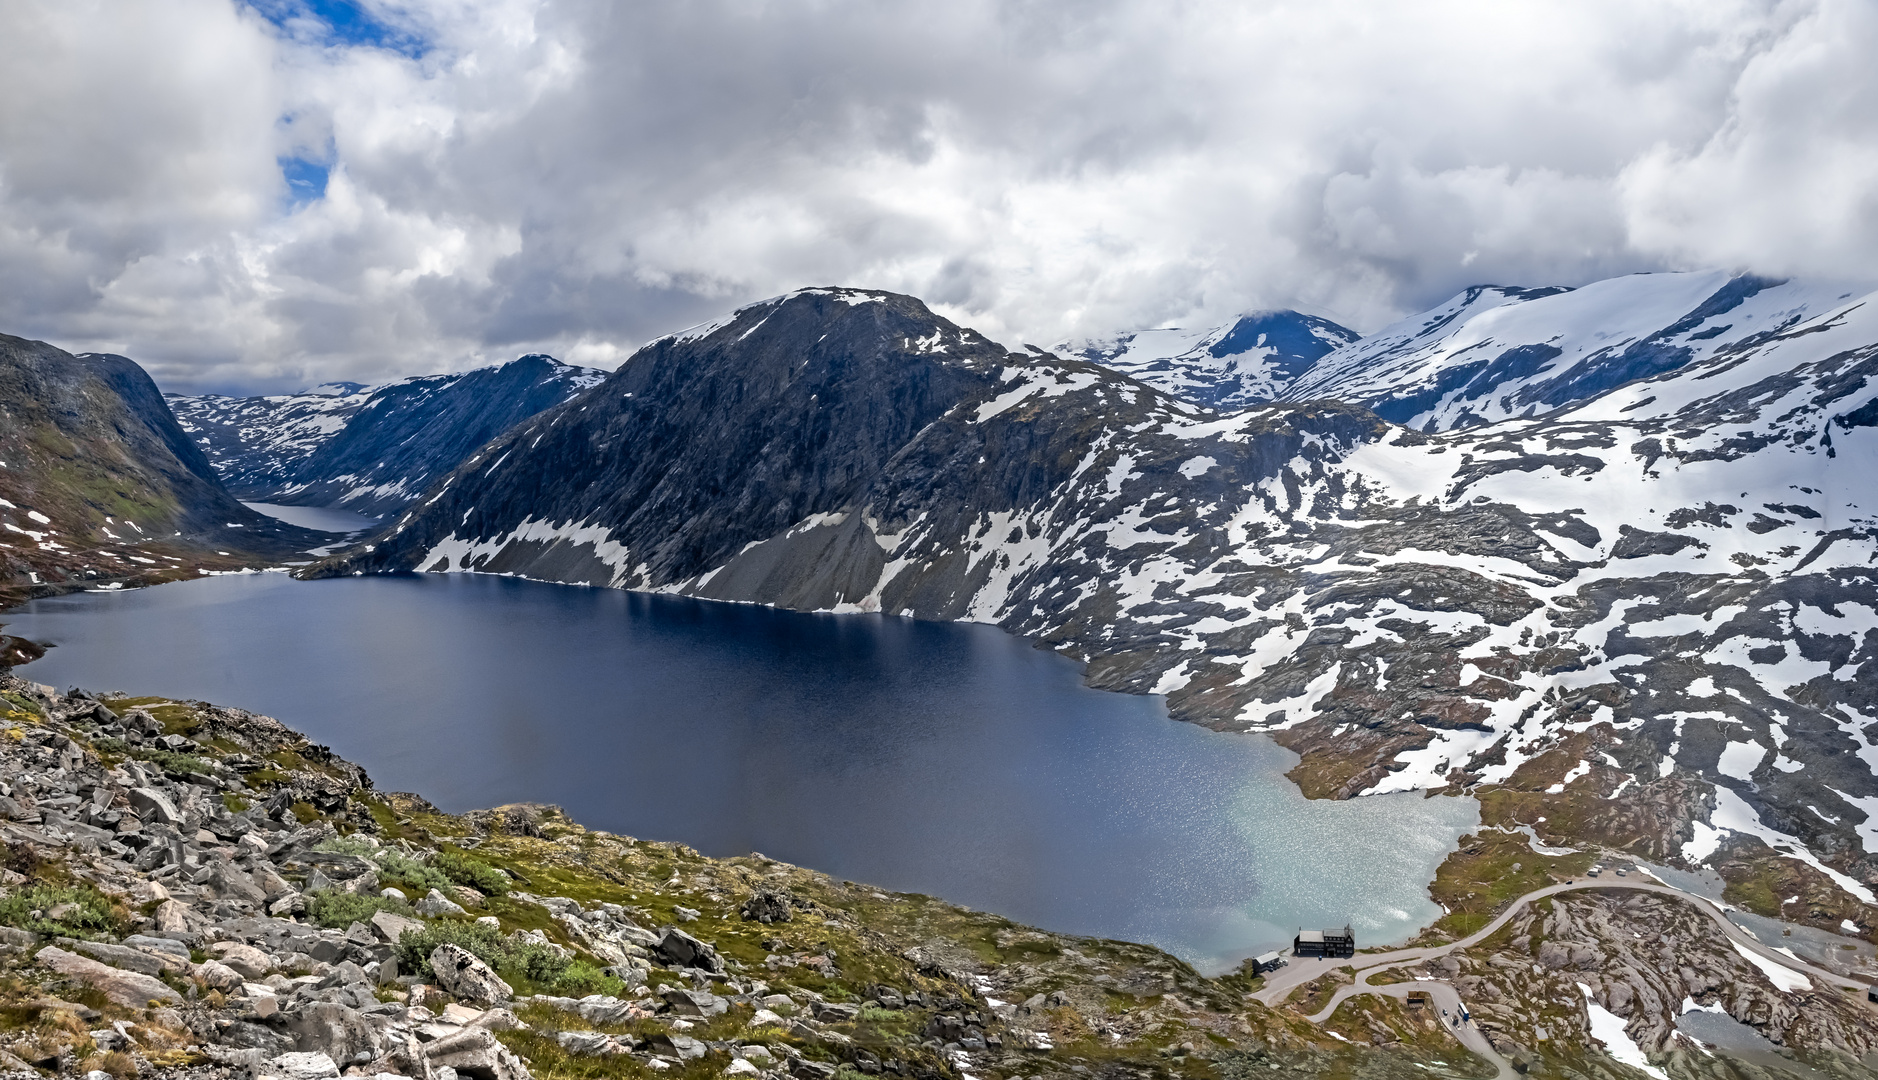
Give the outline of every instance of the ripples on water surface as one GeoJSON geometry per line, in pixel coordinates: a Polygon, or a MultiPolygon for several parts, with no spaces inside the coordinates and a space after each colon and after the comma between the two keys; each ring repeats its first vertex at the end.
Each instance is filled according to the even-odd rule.
{"type": "Polygon", "coordinates": [[[418,791],[451,812],[516,801],[555,802],[590,827],[686,843],[720,857],[756,851],[856,881],[929,894],[1055,930],[1155,943],[1212,972],[1289,941],[1296,926],[1354,922],[1363,944],[1400,940],[1439,915],[1424,885],[1478,813],[1472,800],[1399,795],[1337,803],[1306,801],[1282,775],[1297,759],[1265,738],[1219,734],[1168,719],[1161,700],[1086,689],[1076,664],[986,626],[922,622],[881,616],[834,616],[464,575],[302,582],[264,574],[37,601],[0,617],[10,632],[60,646],[20,673],[41,682],[202,699],[273,715],[366,767],[381,789],[418,791]]]}

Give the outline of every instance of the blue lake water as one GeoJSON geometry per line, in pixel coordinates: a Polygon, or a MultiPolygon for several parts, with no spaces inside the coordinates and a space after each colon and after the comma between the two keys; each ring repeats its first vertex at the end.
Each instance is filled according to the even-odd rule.
{"type": "Polygon", "coordinates": [[[688,844],[720,857],[754,851],[872,885],[926,893],[1052,930],[1155,943],[1211,973],[1289,941],[1298,925],[1355,924],[1361,945],[1399,942],[1441,913],[1424,889],[1438,863],[1478,818],[1471,799],[1403,794],[1338,803],[1306,801],[1282,775],[1297,758],[1263,737],[1222,734],[1167,719],[1162,700],[1086,689],[1078,665],[989,627],[862,615],[819,615],[464,574],[300,582],[270,574],[206,579],[130,592],[78,594],[33,602],[0,617],[10,633],[58,645],[19,674],[43,683],[202,699],[272,715],[365,767],[381,789],[417,791],[450,812],[520,801],[555,802],[590,827],[688,844]]]}
{"type": "Polygon", "coordinates": [[[381,519],[341,509],[321,507],[306,507],[256,502],[243,502],[245,507],[300,527],[349,535],[369,529],[381,519]]]}

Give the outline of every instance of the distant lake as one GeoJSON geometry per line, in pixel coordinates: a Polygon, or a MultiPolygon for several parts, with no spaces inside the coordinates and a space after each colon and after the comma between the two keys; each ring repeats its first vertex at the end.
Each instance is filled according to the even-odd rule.
{"type": "Polygon", "coordinates": [[[559,804],[588,827],[688,844],[717,857],[757,852],[860,882],[935,896],[1052,930],[1154,943],[1212,974],[1290,940],[1297,927],[1353,923],[1362,945],[1400,942],[1441,914],[1424,889],[1442,859],[1478,820],[1472,799],[1404,794],[1340,802],[1306,801],[1282,775],[1297,759],[1265,737],[1222,734],[1168,719],[1161,699],[1093,691],[1081,685],[1079,665],[987,626],[924,622],[878,615],[822,615],[473,575],[431,575],[304,582],[269,574],[210,578],[129,592],[77,594],[32,602],[0,617],[8,632],[59,646],[18,673],[39,682],[207,700],[272,715],[365,767],[381,789],[417,791],[452,813],[521,800],[559,804]]]}

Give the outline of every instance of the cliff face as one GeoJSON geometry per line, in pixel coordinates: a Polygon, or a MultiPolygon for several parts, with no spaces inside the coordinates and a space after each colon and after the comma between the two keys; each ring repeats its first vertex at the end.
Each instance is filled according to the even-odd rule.
{"type": "Polygon", "coordinates": [[[133,579],[163,570],[250,557],[280,558],[319,543],[325,535],[295,529],[242,507],[222,486],[205,456],[176,422],[148,375],[126,357],[106,354],[72,355],[45,343],[0,335],[0,462],[0,528],[4,528],[0,588],[22,592],[68,582],[133,579]]]}

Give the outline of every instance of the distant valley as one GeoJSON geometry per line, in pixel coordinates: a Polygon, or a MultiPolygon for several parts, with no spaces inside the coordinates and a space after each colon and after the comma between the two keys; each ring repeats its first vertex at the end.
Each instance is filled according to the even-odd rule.
{"type": "Polygon", "coordinates": [[[331,384],[298,394],[251,397],[166,395],[167,401],[184,430],[198,443],[230,490],[243,500],[341,508],[373,516],[397,511],[412,502],[432,480],[447,473],[482,444],[521,421],[599,382],[606,373],[567,364],[533,353],[505,364],[454,374],[420,376],[372,388],[354,383],[331,384]]]}

